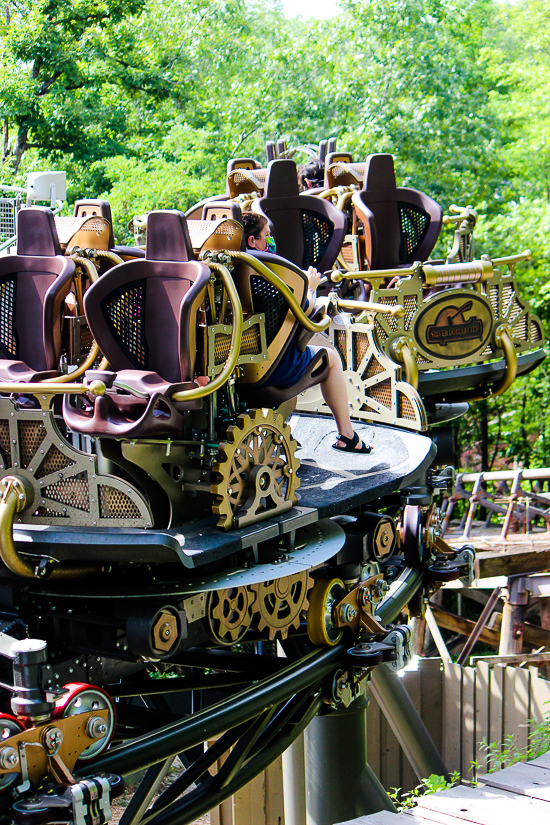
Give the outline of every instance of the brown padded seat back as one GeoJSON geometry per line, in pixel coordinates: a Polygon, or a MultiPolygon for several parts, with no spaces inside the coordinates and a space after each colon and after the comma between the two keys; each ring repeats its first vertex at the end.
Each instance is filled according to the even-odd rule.
{"type": "Polygon", "coordinates": [[[61,317],[64,300],[71,288],[75,266],[73,261],[62,256],[25,256],[15,255],[0,258],[0,359],[11,360],[18,359],[35,372],[58,370],[61,352],[61,317]]]}
{"type": "Polygon", "coordinates": [[[271,161],[268,165],[267,174],[264,192],[265,198],[291,197],[299,195],[299,189],[296,163],[292,160],[282,159],[271,161]]]}
{"type": "Polygon", "coordinates": [[[343,213],[326,200],[309,195],[299,194],[295,161],[283,159],[270,162],[268,169],[267,195],[252,203],[252,210],[265,215],[273,227],[278,254],[305,270],[311,265],[323,272],[332,267],[337,257],[346,233],[347,220],[343,213]]]}
{"type": "Polygon", "coordinates": [[[94,338],[115,371],[129,369],[154,371],[167,382],[176,383],[187,380],[192,374],[196,349],[196,315],[210,277],[210,271],[206,265],[196,262],[176,262],[133,260],[116,266],[109,270],[87,290],[84,300],[85,312],[94,338]]]}
{"type": "Polygon", "coordinates": [[[393,156],[389,154],[375,154],[367,158],[364,180],[365,188],[353,196],[353,203],[361,220],[368,225],[371,241],[370,265],[372,269],[394,268],[407,265],[416,260],[424,261],[429,257],[437,241],[442,223],[442,209],[432,198],[414,189],[396,186],[393,156]]]}
{"type": "Polygon", "coordinates": [[[55,226],[54,215],[49,208],[35,206],[19,210],[17,217],[17,254],[31,256],[50,256],[63,255],[55,226]]]}
{"type": "Polygon", "coordinates": [[[194,260],[194,255],[189,235],[185,214],[178,210],[158,210],[150,213],[147,220],[146,259],[150,261],[165,261],[182,262],[194,260]]]}

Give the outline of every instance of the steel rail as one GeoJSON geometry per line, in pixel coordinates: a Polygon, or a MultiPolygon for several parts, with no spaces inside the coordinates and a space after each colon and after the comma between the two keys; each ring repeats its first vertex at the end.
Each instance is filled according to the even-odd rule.
{"type": "Polygon", "coordinates": [[[249,759],[227,785],[221,789],[216,787],[216,776],[188,794],[181,800],[148,820],[148,825],[188,825],[234,794],[270,765],[275,760],[297,739],[317,714],[323,703],[321,696],[315,696],[299,720],[288,725],[290,731],[283,728],[277,737],[272,740],[271,744],[249,759]]]}
{"type": "Polygon", "coordinates": [[[121,747],[112,749],[94,762],[94,771],[115,773],[124,775],[141,770],[214,737],[225,731],[257,716],[265,709],[286,699],[317,682],[341,663],[345,656],[345,646],[318,650],[272,676],[180,722],[160,728],[152,733],[144,735],[121,747]]]}

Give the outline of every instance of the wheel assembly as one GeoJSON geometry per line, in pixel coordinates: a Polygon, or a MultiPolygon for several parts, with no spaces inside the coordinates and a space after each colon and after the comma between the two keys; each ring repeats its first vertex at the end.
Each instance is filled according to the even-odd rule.
{"type": "Polygon", "coordinates": [[[56,701],[53,719],[61,719],[92,711],[107,711],[106,720],[102,716],[92,717],[87,721],[86,732],[90,737],[97,740],[89,746],[78,756],[80,761],[89,761],[95,758],[107,748],[113,736],[116,722],[115,710],[113,701],[105,691],[98,687],[79,683],[64,685],[67,692],[56,701]]]}
{"type": "Polygon", "coordinates": [[[210,487],[215,497],[213,512],[219,516],[218,525],[227,529],[234,527],[242,527],[279,514],[293,507],[297,500],[295,494],[300,482],[297,476],[299,461],[295,456],[296,443],[292,438],[290,428],[284,421],[281,415],[276,415],[269,408],[240,415],[235,424],[229,427],[225,441],[220,446],[217,460],[213,467],[214,476],[219,478],[210,487]]]}
{"type": "Polygon", "coordinates": [[[287,576],[274,580],[252,585],[252,589],[256,592],[256,599],[254,605],[254,612],[259,614],[258,630],[269,628],[269,639],[273,640],[279,632],[282,639],[286,639],[290,628],[298,629],[302,611],[308,609],[307,593],[312,584],[308,573],[304,572],[291,576],[287,576]]]}
{"type": "MultiPolygon", "coordinates": [[[[14,735],[20,733],[23,729],[22,724],[14,717],[7,714],[0,714],[0,735],[2,743],[14,735]]],[[[0,765],[3,769],[19,765],[19,756],[17,751],[13,748],[9,746],[0,744],[0,765]]],[[[19,771],[0,775],[0,794],[10,788],[17,782],[20,775],[19,771]]]]}
{"type": "Polygon", "coordinates": [[[417,505],[405,505],[403,512],[402,530],[403,552],[405,558],[406,564],[414,567],[422,563],[422,539],[421,508],[417,505]]]}
{"type": "Polygon", "coordinates": [[[346,594],[344,583],[339,578],[318,580],[310,592],[309,601],[309,608],[307,614],[307,630],[312,643],[316,645],[335,646],[342,638],[343,630],[337,626],[334,617],[334,607],[346,594]]]}

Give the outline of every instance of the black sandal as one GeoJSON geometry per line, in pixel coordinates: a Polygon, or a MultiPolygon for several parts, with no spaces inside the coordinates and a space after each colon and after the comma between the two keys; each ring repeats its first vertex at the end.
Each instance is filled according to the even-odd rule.
{"type": "Polygon", "coordinates": [[[344,442],[345,446],[341,447],[336,443],[332,445],[333,449],[343,452],[348,452],[360,454],[366,454],[371,453],[372,447],[363,443],[360,449],[355,449],[360,440],[358,435],[355,431],[352,438],[345,437],[341,434],[338,434],[338,439],[344,442]]]}

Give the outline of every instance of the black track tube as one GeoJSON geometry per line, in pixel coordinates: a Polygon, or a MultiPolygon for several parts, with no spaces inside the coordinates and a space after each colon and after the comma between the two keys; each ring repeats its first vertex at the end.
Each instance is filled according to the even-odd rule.
{"type": "Polygon", "coordinates": [[[272,707],[256,718],[253,722],[249,729],[239,740],[218,772],[215,776],[214,781],[215,786],[222,789],[231,782],[234,777],[246,761],[251,751],[257,743],[258,739],[275,714],[276,708],[272,707]]]}
{"type": "Polygon", "coordinates": [[[129,698],[159,694],[163,694],[197,690],[218,689],[248,683],[255,680],[250,674],[237,675],[227,674],[217,674],[212,676],[178,678],[122,683],[109,686],[105,689],[112,698],[129,698]]]}
{"type": "Polygon", "coordinates": [[[257,716],[272,705],[280,703],[309,686],[317,682],[343,662],[346,653],[344,645],[338,647],[318,649],[303,659],[285,668],[280,672],[180,722],[158,729],[153,733],[138,738],[127,744],[109,751],[94,762],[94,771],[125,775],[141,770],[190,748],[257,716]]]}
{"type": "Polygon", "coordinates": [[[166,808],[186,791],[188,787],[199,779],[211,766],[215,762],[228,751],[245,731],[249,725],[248,722],[225,733],[209,747],[207,751],[198,758],[184,773],[168,786],[164,792],[157,798],[151,807],[149,816],[145,815],[141,821],[141,825],[147,825],[151,816],[166,808]]]}
{"type": "Polygon", "coordinates": [[[248,761],[228,785],[221,790],[214,790],[208,786],[200,786],[164,811],[148,820],[148,825],[189,825],[227,799],[247,784],[279,757],[298,737],[305,729],[317,714],[323,703],[321,696],[316,696],[311,703],[299,721],[288,730],[283,730],[270,746],[259,753],[248,761]]]}
{"type": "Polygon", "coordinates": [[[376,614],[379,618],[381,623],[384,624],[394,621],[423,583],[425,571],[427,570],[423,567],[415,567],[413,568],[405,568],[396,581],[392,586],[393,590],[376,608],[376,614]]]}
{"type": "Polygon", "coordinates": [[[313,686],[307,688],[299,694],[297,694],[293,697],[282,707],[274,718],[269,723],[265,728],[252,750],[252,756],[266,747],[269,743],[298,712],[303,705],[311,700],[311,694],[317,692],[318,686],[313,686]]]}

